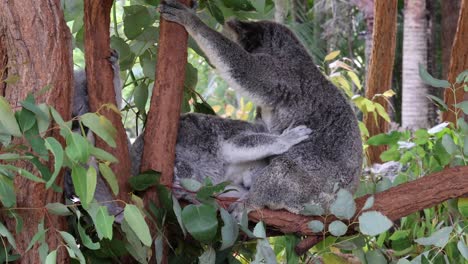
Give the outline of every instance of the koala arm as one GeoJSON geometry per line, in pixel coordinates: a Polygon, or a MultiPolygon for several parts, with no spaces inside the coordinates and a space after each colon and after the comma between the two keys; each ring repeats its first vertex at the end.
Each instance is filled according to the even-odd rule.
{"type": "Polygon", "coordinates": [[[293,146],[307,139],[312,131],[305,126],[298,126],[290,129],[287,129],[280,135],[265,133],[244,133],[231,138],[222,144],[221,152],[225,160],[230,163],[240,163],[260,160],[275,155],[281,154],[289,150],[293,146]]]}
{"type": "Polygon", "coordinates": [[[214,65],[218,72],[229,84],[233,88],[253,99],[255,103],[265,105],[275,104],[276,98],[271,98],[285,93],[272,93],[272,88],[281,89],[282,85],[274,82],[270,76],[281,76],[276,66],[278,63],[273,57],[267,54],[253,54],[246,51],[241,46],[220,33],[214,30],[202,22],[197,16],[193,10],[175,0],[167,0],[158,7],[162,17],[169,21],[182,25],[196,42],[208,58],[211,64],[214,65]]]}

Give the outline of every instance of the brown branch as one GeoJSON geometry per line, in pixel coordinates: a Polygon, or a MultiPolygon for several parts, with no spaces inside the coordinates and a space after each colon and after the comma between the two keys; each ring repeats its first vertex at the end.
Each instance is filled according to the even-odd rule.
{"type": "MultiPolygon", "coordinates": [[[[96,111],[102,107],[102,105],[111,103],[115,104],[116,95],[113,85],[113,71],[108,60],[110,56],[110,39],[109,35],[110,15],[113,0],[85,0],[84,5],[85,48],[86,70],[88,90],[90,107],[92,111],[96,111]]],[[[112,110],[99,110],[105,117],[109,119],[117,130],[116,148],[109,147],[102,139],[96,137],[96,145],[114,155],[120,162],[111,165],[113,171],[117,174],[119,185],[119,200],[128,201],[128,195],[131,191],[128,182],[130,175],[130,162],[127,138],[121,119],[121,115],[112,110]]]]}
{"type": "MultiPolygon", "coordinates": [[[[161,178],[160,183],[167,186],[172,185],[175,159],[175,149],[181,105],[183,97],[185,71],[187,60],[187,49],[188,35],[183,26],[161,19],[158,47],[158,55],[156,73],[156,78],[145,130],[143,155],[141,165],[141,172],[150,169],[161,172],[161,178]]],[[[152,188],[145,193],[145,202],[153,201],[158,202],[155,188],[152,188]]],[[[163,256],[162,263],[167,263],[168,247],[165,243],[163,249],[163,256]]],[[[190,0],[181,0],[181,2],[189,6],[190,0]]],[[[163,236],[168,236],[166,228],[163,228],[163,236]]]]}
{"type": "MultiPolygon", "coordinates": [[[[373,39],[372,48],[366,83],[366,97],[372,99],[375,94],[381,94],[391,88],[392,74],[395,54],[396,38],[397,12],[397,0],[375,0],[374,13],[373,39]]],[[[388,128],[388,124],[381,116],[377,117],[377,123],[374,117],[374,113],[369,113],[364,118],[364,122],[371,136],[387,132],[388,128]]],[[[368,151],[369,162],[372,163],[380,162],[380,154],[385,150],[385,146],[369,146],[368,151]]],[[[379,98],[375,101],[379,103],[387,110],[387,103],[383,98],[379,98]]]]}
{"type": "MultiPolygon", "coordinates": [[[[369,209],[379,211],[393,221],[397,220],[412,213],[437,205],[449,199],[459,197],[468,193],[468,166],[448,169],[428,175],[414,181],[403,184],[374,195],[375,201],[373,207],[369,209]]],[[[295,214],[282,210],[276,210],[261,209],[263,210],[254,211],[249,214],[249,220],[256,222],[262,221],[270,228],[278,230],[282,233],[295,233],[301,235],[316,237],[322,237],[323,233],[314,233],[309,229],[307,225],[311,220],[322,220],[327,228],[329,223],[337,219],[333,216],[327,217],[324,221],[323,217],[305,216],[295,214]]],[[[366,195],[355,200],[358,213],[347,223],[356,222],[362,208],[369,195],[366,195]]],[[[311,247],[320,241],[319,239],[309,238],[305,241],[300,243],[297,252],[305,252],[307,247],[311,247]]]]}
{"type": "MultiPolygon", "coordinates": [[[[466,46],[466,39],[468,39],[468,0],[462,0],[461,5],[458,21],[457,31],[456,32],[451,52],[450,67],[448,77],[449,83],[454,83],[456,78],[459,73],[468,68],[468,50],[466,46]]],[[[453,111],[457,111],[458,118],[461,114],[460,109],[455,110],[453,105],[462,101],[468,99],[463,89],[456,90],[455,99],[452,92],[450,89],[446,89],[444,97],[445,97],[445,101],[451,111],[447,111],[443,113],[443,120],[451,122],[456,124],[456,116],[453,111]]]]}

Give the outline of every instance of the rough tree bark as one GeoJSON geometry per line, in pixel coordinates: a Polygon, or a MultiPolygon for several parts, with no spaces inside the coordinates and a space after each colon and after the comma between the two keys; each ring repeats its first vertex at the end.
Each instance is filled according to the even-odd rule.
{"type": "Polygon", "coordinates": [[[427,35],[426,0],[405,0],[404,23],[402,77],[402,127],[414,129],[428,127],[429,115],[429,100],[427,99],[428,91],[427,85],[423,82],[418,73],[418,66],[420,64],[427,69],[427,35]]]}
{"type": "MultiPolygon", "coordinates": [[[[397,4],[397,0],[376,0],[374,12],[373,45],[368,70],[366,84],[367,84],[366,97],[370,99],[376,94],[382,93],[391,88],[392,75],[395,53],[396,38],[397,4]]],[[[371,137],[378,134],[387,132],[388,128],[388,124],[383,118],[378,117],[376,123],[373,115],[366,115],[364,121],[371,137]]],[[[380,154],[385,150],[385,146],[369,146],[368,153],[369,164],[380,162],[380,154]]],[[[387,103],[384,99],[380,98],[375,101],[380,103],[387,110],[387,103]]]]}
{"type": "MultiPolygon", "coordinates": [[[[44,102],[55,107],[62,116],[69,119],[71,114],[70,104],[73,79],[73,69],[71,47],[71,34],[64,20],[63,13],[60,7],[60,0],[41,1],[29,0],[22,1],[0,1],[0,33],[4,47],[4,56],[0,50],[0,61],[8,62],[8,69],[7,74],[10,76],[19,75],[19,82],[6,84],[1,92],[15,109],[30,92],[37,91],[50,84],[52,88],[37,98],[37,102],[44,102]]],[[[63,242],[60,236],[55,230],[66,230],[67,226],[64,218],[51,215],[46,216],[46,209],[42,210],[21,210],[24,222],[22,232],[15,235],[18,251],[22,256],[20,263],[40,263],[37,244],[28,253],[24,252],[33,235],[37,232],[37,226],[41,219],[45,219],[45,228],[50,228],[45,238],[50,250],[55,249],[63,242]]],[[[15,184],[17,191],[17,207],[36,208],[43,208],[48,203],[62,201],[62,194],[50,190],[45,190],[45,185],[26,180],[18,175],[15,179],[15,184]]],[[[58,252],[57,263],[68,263],[66,249],[62,246],[58,252]]],[[[10,230],[14,231],[15,223],[11,218],[3,218],[10,230]]],[[[56,183],[62,185],[62,177],[58,177],[56,183]]],[[[33,169],[26,164],[21,163],[28,169],[33,169]]]]}
{"type": "MultiPolygon", "coordinates": [[[[468,38],[468,0],[462,0],[461,5],[458,21],[457,31],[456,32],[451,52],[450,69],[448,75],[448,81],[452,83],[454,82],[458,74],[462,72],[463,70],[468,69],[468,49],[466,46],[466,41],[468,38]]],[[[456,90],[455,98],[450,90],[446,88],[445,93],[445,101],[449,108],[453,111],[448,111],[443,113],[443,120],[447,121],[452,122],[456,125],[456,115],[453,113],[454,109],[453,105],[457,103],[467,99],[466,94],[463,89],[456,90]]],[[[458,116],[460,116],[460,110],[457,111],[458,116]]]]}
{"type": "MultiPolygon", "coordinates": [[[[389,189],[374,195],[374,206],[367,210],[375,210],[380,212],[393,221],[395,221],[414,212],[437,205],[449,199],[459,197],[468,193],[468,166],[447,169],[389,189]]],[[[249,220],[256,222],[263,221],[269,228],[285,234],[289,233],[293,233],[301,235],[312,236],[308,242],[308,247],[302,247],[303,250],[308,249],[315,244],[311,242],[318,242],[322,239],[312,238],[315,237],[323,237],[323,233],[314,233],[308,228],[307,224],[313,220],[317,220],[324,221],[323,217],[297,215],[283,210],[275,210],[261,209],[263,210],[254,211],[249,214],[249,220]]],[[[355,199],[357,212],[351,219],[348,224],[352,222],[356,224],[362,208],[369,195],[355,199]]],[[[327,231],[327,225],[337,219],[332,216],[326,218],[324,223],[327,231]]],[[[225,202],[222,206],[228,206],[230,202],[225,202]]]]}
{"type": "Polygon", "coordinates": [[[117,130],[116,148],[110,148],[101,138],[96,137],[97,146],[107,151],[115,156],[120,161],[111,166],[118,178],[119,186],[119,198],[124,201],[128,201],[128,195],[131,191],[128,182],[130,175],[131,162],[129,157],[127,137],[122,122],[121,114],[110,110],[106,110],[101,108],[103,104],[115,103],[115,91],[113,87],[113,72],[110,64],[108,60],[110,56],[110,38],[109,34],[110,22],[110,11],[114,0],[85,0],[84,5],[85,50],[86,71],[90,108],[92,112],[99,109],[104,116],[109,119],[117,130]]]}
{"type": "Polygon", "coordinates": [[[442,16],[441,20],[442,26],[441,24],[442,30],[441,29],[442,40],[442,72],[445,79],[449,70],[451,53],[454,37],[456,32],[459,12],[460,4],[460,0],[451,0],[449,1],[441,1],[441,10],[442,16]]]}
{"type": "MultiPolygon", "coordinates": [[[[160,24],[159,42],[156,75],[150,107],[147,120],[144,138],[144,148],[141,166],[141,171],[145,171],[150,169],[161,172],[160,184],[168,186],[172,186],[175,158],[175,149],[181,105],[183,97],[184,78],[187,59],[187,47],[188,35],[183,26],[161,19],[160,24]]],[[[145,193],[145,202],[153,201],[158,202],[157,195],[154,187],[145,193]]],[[[164,245],[162,263],[167,263],[168,247],[164,245]]],[[[186,5],[190,5],[190,0],[180,0],[186,5]]],[[[163,230],[163,235],[166,236],[167,232],[163,230]]]]}

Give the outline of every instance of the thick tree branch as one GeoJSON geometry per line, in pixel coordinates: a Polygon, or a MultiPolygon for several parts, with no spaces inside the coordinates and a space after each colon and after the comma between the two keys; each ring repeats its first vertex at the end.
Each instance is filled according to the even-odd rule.
{"type": "MultiPolygon", "coordinates": [[[[373,207],[369,209],[379,211],[393,221],[397,220],[412,213],[437,205],[449,199],[459,197],[468,193],[468,166],[449,169],[423,177],[414,181],[403,184],[374,195],[375,201],[373,207]]],[[[324,221],[323,217],[310,217],[294,214],[283,210],[273,211],[275,210],[261,209],[263,210],[254,211],[249,214],[249,220],[256,222],[262,221],[271,229],[278,230],[283,233],[297,233],[295,234],[317,237],[322,237],[323,233],[313,233],[306,225],[312,220],[319,220],[325,222],[325,226],[337,219],[333,216],[327,217],[324,221]]],[[[299,244],[297,250],[303,253],[312,246],[321,241],[321,239],[309,238],[299,244]]],[[[356,199],[357,213],[348,223],[352,222],[356,222],[362,208],[369,195],[367,195],[356,199]]]]}
{"type": "Polygon", "coordinates": [[[115,105],[115,91],[113,85],[113,71],[110,63],[108,59],[110,56],[110,39],[109,35],[110,15],[113,0],[85,0],[84,5],[85,48],[86,70],[90,109],[95,112],[99,109],[104,116],[109,119],[117,130],[116,148],[110,148],[101,138],[96,137],[96,145],[114,155],[120,161],[112,165],[112,169],[117,174],[120,189],[119,198],[123,200],[128,200],[128,193],[130,193],[130,188],[128,182],[130,175],[130,163],[127,137],[122,122],[121,114],[110,110],[101,109],[102,105],[111,103],[115,105]]]}
{"type": "MultiPolygon", "coordinates": [[[[395,55],[397,15],[397,0],[375,0],[374,12],[373,39],[371,55],[368,69],[366,84],[366,97],[372,99],[377,94],[381,94],[391,88],[392,74],[395,55]]],[[[380,116],[375,119],[372,112],[364,117],[364,122],[371,136],[387,132],[388,128],[388,123],[380,116]]],[[[380,162],[380,154],[385,150],[385,146],[369,146],[368,151],[368,155],[370,164],[380,162]]],[[[387,110],[387,103],[382,97],[375,100],[382,105],[387,110]]]]}

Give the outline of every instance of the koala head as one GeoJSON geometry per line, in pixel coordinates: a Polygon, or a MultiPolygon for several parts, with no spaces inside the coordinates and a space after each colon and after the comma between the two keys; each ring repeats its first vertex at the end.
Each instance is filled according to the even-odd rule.
{"type": "Polygon", "coordinates": [[[296,44],[301,45],[290,29],[280,24],[268,21],[242,21],[235,19],[233,19],[226,22],[224,28],[229,38],[230,38],[242,46],[248,53],[265,53],[273,55],[290,48],[290,46],[296,44]]]}

